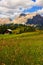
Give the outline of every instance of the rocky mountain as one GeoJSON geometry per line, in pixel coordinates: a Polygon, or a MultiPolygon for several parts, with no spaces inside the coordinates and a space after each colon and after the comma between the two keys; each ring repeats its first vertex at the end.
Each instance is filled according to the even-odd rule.
{"type": "Polygon", "coordinates": [[[26,23],[28,19],[32,19],[34,15],[35,17],[36,15],[36,13],[32,14],[19,14],[21,15],[14,20],[13,21],[14,24],[25,24],[26,23]]]}
{"type": "Polygon", "coordinates": [[[8,24],[12,23],[17,24],[33,24],[37,25],[35,24],[43,25],[43,17],[40,15],[35,13],[29,14],[22,14],[24,13],[21,14],[15,19],[13,21],[9,18],[0,18],[0,24],[8,24]]]}
{"type": "Polygon", "coordinates": [[[34,13],[30,14],[22,14],[17,18],[14,20],[13,21],[14,24],[34,24],[37,25],[35,24],[43,25],[43,17],[41,15],[34,13]]]}
{"type": "Polygon", "coordinates": [[[34,15],[32,19],[27,19],[26,25],[27,24],[36,24],[43,25],[43,17],[40,15],[38,13],[35,17],[34,15]]]}
{"type": "Polygon", "coordinates": [[[2,24],[8,24],[12,23],[11,20],[12,19],[6,18],[0,18],[0,24],[4,25],[2,24]]]}

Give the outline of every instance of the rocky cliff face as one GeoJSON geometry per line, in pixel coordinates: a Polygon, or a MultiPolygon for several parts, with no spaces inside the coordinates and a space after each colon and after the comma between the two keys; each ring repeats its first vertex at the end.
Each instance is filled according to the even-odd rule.
{"type": "Polygon", "coordinates": [[[1,25],[6,24],[12,23],[10,22],[12,21],[8,18],[0,18],[0,24],[3,24],[1,25]]]}
{"type": "Polygon", "coordinates": [[[26,25],[27,24],[36,24],[43,25],[43,17],[40,15],[38,13],[35,17],[34,15],[32,19],[27,19],[26,25]]]}

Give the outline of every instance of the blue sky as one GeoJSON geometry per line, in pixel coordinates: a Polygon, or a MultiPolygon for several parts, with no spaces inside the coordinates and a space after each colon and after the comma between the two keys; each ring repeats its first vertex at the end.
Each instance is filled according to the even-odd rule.
{"type": "Polygon", "coordinates": [[[29,12],[31,13],[36,11],[37,13],[37,11],[42,9],[42,7],[40,6],[33,6],[32,8],[28,9],[26,9],[23,11],[24,13],[29,12]]]}
{"type": "MultiPolygon", "coordinates": [[[[34,5],[35,6],[31,6],[33,7],[29,9],[26,9],[22,12],[27,13],[25,12],[29,13],[30,11],[30,13],[34,12],[32,13],[39,11],[37,10],[42,10],[43,8],[42,6],[34,5]]],[[[36,2],[36,0],[31,0],[34,2],[36,2]]]]}
{"type": "Polygon", "coordinates": [[[28,14],[33,13],[39,13],[41,16],[43,13],[43,0],[0,0],[0,17],[4,18],[2,17],[8,17],[12,18],[18,16],[23,12],[24,13],[30,13],[28,14]]]}
{"type": "Polygon", "coordinates": [[[35,2],[37,0],[31,0],[35,2]]]}

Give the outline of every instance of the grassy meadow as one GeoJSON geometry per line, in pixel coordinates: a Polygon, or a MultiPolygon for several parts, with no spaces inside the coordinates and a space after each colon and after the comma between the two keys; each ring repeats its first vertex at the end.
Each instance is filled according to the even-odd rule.
{"type": "Polygon", "coordinates": [[[32,32],[19,34],[15,35],[17,34],[8,34],[0,35],[0,65],[43,65],[43,31],[39,32],[41,31],[37,32],[32,32]]]}

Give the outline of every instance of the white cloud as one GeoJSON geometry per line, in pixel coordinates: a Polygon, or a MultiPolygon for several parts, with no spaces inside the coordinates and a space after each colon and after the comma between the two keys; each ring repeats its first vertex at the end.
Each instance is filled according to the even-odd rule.
{"type": "Polygon", "coordinates": [[[43,7],[42,9],[37,11],[37,13],[41,14],[42,16],[43,14],[43,7]]]}
{"type": "Polygon", "coordinates": [[[11,8],[19,7],[20,6],[25,7],[29,7],[33,5],[35,3],[31,0],[14,0],[16,1],[12,0],[2,0],[0,3],[1,6],[3,6],[11,8]]]}
{"type": "Polygon", "coordinates": [[[0,17],[15,17],[15,16],[20,14],[25,8],[31,8],[31,7],[36,5],[41,6],[43,6],[43,0],[36,0],[36,2],[34,2],[31,0],[1,0],[0,3],[0,17]]]}
{"type": "Polygon", "coordinates": [[[34,12],[32,13],[40,14],[42,17],[43,15],[43,8],[34,12]]]}
{"type": "Polygon", "coordinates": [[[14,0],[16,1],[12,0],[4,0],[0,1],[0,12],[1,14],[0,15],[10,16],[8,17],[13,16],[14,16],[21,13],[25,8],[31,8],[34,4],[35,3],[31,0],[14,0]]]}
{"type": "Polygon", "coordinates": [[[43,0],[36,0],[36,3],[35,4],[39,6],[43,6],[43,0]]]}

